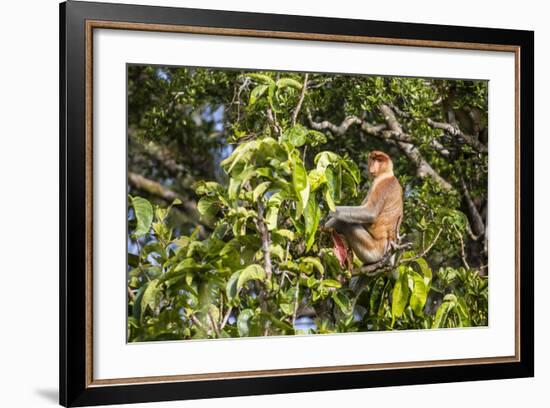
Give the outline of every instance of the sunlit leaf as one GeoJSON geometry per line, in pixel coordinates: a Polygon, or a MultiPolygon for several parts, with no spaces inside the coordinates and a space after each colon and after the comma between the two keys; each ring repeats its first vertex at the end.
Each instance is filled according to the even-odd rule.
{"type": "Polygon", "coordinates": [[[401,317],[408,303],[409,299],[410,292],[408,284],[408,276],[406,267],[401,266],[399,269],[399,276],[395,284],[392,294],[392,326],[397,318],[401,317]]]}
{"type": "Polygon", "coordinates": [[[422,276],[416,272],[412,272],[411,275],[413,279],[414,284],[410,299],[410,305],[414,313],[418,316],[422,316],[424,307],[427,299],[429,289],[422,276]]]}
{"type": "Polygon", "coordinates": [[[353,311],[353,306],[352,302],[346,294],[337,291],[332,294],[332,298],[334,301],[345,315],[350,315],[353,311]]]}
{"type": "Polygon", "coordinates": [[[257,202],[260,197],[262,197],[265,192],[269,187],[271,183],[271,182],[268,181],[260,183],[254,190],[253,193],[253,202],[257,202]]]}
{"type": "Polygon", "coordinates": [[[307,205],[309,196],[310,188],[306,170],[300,158],[295,157],[293,161],[293,183],[294,189],[298,197],[297,213],[297,217],[301,216],[307,205]]]}
{"type": "Polygon", "coordinates": [[[148,233],[150,230],[153,219],[153,208],[150,202],[144,198],[135,196],[137,197],[131,197],[132,205],[133,206],[137,222],[137,226],[135,232],[134,230],[134,235],[138,237],[142,236],[148,233]]]}
{"type": "Polygon", "coordinates": [[[287,133],[287,137],[294,147],[299,147],[305,144],[307,140],[308,130],[307,128],[300,124],[296,124],[296,125],[289,129],[287,133]]]}
{"type": "Polygon", "coordinates": [[[268,88],[268,85],[264,84],[256,86],[250,93],[249,106],[250,106],[254,105],[259,98],[263,95],[268,88]]]}
{"type": "Polygon", "coordinates": [[[251,309],[243,309],[239,314],[237,318],[237,326],[238,332],[240,337],[247,337],[249,334],[249,323],[250,319],[254,316],[255,312],[251,309]]]}
{"type": "Polygon", "coordinates": [[[149,283],[143,295],[142,302],[142,308],[149,307],[153,312],[158,305],[160,301],[161,297],[161,291],[160,284],[159,280],[154,280],[149,283]]]}
{"type": "Polygon", "coordinates": [[[299,90],[302,88],[302,84],[294,79],[290,78],[280,78],[276,83],[277,87],[280,88],[291,87],[295,88],[299,90]]]}
{"type": "Polygon", "coordinates": [[[263,267],[259,265],[253,264],[240,271],[239,277],[237,283],[237,290],[239,290],[248,282],[252,280],[264,281],[266,277],[265,271],[263,267]]]}

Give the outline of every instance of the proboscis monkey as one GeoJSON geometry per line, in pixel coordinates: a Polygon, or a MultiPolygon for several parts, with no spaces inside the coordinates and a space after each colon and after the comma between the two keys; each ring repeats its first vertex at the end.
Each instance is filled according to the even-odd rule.
{"type": "MultiPolygon", "coordinates": [[[[328,214],[330,218],[325,227],[343,235],[348,246],[364,264],[370,264],[378,262],[383,258],[392,242],[396,242],[403,215],[403,191],[399,182],[393,173],[393,164],[391,159],[386,153],[379,151],[372,151],[368,158],[368,172],[373,181],[366,197],[360,206],[337,206],[335,211],[328,214]]],[[[336,251],[341,264],[343,265],[346,258],[345,251],[336,251]]],[[[333,233],[335,249],[341,246],[340,237],[333,233]]]]}

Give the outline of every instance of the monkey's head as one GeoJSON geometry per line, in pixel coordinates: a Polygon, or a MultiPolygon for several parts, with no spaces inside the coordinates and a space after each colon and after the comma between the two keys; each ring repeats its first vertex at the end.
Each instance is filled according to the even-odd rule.
{"type": "Polygon", "coordinates": [[[381,151],[372,151],[368,157],[368,169],[370,177],[375,178],[385,173],[393,174],[393,164],[390,156],[385,153],[381,151]]]}

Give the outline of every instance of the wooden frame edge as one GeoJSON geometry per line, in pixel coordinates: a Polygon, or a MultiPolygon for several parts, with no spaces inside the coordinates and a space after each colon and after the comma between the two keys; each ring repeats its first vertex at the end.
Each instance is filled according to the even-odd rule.
{"type": "Polygon", "coordinates": [[[337,35],[261,30],[223,28],[160,24],[136,23],[90,19],[85,22],[86,70],[86,99],[86,133],[85,137],[86,149],[86,275],[86,336],[85,381],[86,388],[92,388],[116,385],[124,385],[236,379],[243,378],[267,377],[363,371],[419,368],[481,364],[516,363],[521,362],[520,310],[520,195],[521,187],[519,154],[520,150],[520,130],[521,126],[520,113],[520,57],[521,45],[512,45],[402,39],[380,37],[337,35]],[[444,48],[503,52],[513,52],[515,60],[515,225],[516,232],[515,277],[515,356],[509,356],[388,363],[263,370],[143,377],[135,377],[94,380],[93,375],[93,32],[94,28],[197,34],[321,41],[419,47],[444,48]]]}

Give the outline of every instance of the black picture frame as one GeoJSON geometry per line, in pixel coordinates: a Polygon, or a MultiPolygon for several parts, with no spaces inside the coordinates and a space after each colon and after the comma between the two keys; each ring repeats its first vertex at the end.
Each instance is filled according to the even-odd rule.
{"type": "Polygon", "coordinates": [[[80,406],[283,393],[495,379],[534,377],[534,32],[527,31],[313,17],[114,4],[69,1],[60,5],[60,253],[60,403],[65,406],[80,406]],[[521,251],[516,265],[519,269],[518,361],[483,364],[446,364],[377,370],[334,372],[288,375],[272,375],[210,380],[176,381],[130,384],[109,384],[95,387],[88,372],[90,353],[87,337],[90,329],[86,316],[91,301],[86,274],[90,259],[89,238],[93,232],[87,230],[90,192],[87,188],[87,157],[91,154],[85,136],[87,130],[86,33],[88,21],[98,21],[202,27],[270,32],[363,37],[377,39],[489,45],[517,47],[519,60],[518,94],[519,130],[522,142],[517,151],[516,166],[520,168],[517,196],[521,197],[518,238],[521,251]]]}

